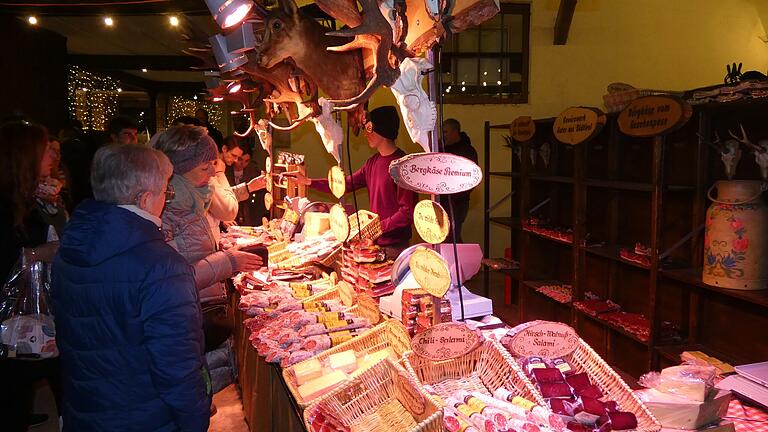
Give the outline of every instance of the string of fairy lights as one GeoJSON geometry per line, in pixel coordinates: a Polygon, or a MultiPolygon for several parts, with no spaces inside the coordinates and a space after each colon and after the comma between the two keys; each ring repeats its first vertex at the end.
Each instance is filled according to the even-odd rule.
{"type": "Polygon", "coordinates": [[[182,116],[194,116],[197,109],[202,108],[208,112],[209,122],[215,126],[218,130],[223,130],[224,111],[221,104],[215,104],[198,97],[189,98],[181,96],[171,96],[168,100],[168,109],[166,113],[166,124],[170,125],[173,120],[182,116]]]}
{"type": "Polygon", "coordinates": [[[90,72],[72,64],[68,72],[68,95],[70,118],[81,121],[85,130],[105,130],[107,121],[118,114],[118,95],[121,91],[118,81],[106,75],[102,75],[90,72]]]}

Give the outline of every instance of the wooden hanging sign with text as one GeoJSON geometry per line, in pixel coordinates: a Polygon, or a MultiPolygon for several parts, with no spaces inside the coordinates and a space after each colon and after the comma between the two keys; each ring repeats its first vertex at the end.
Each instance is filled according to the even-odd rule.
{"type": "Polygon", "coordinates": [[[426,398],[414,383],[412,378],[408,373],[403,370],[399,370],[397,375],[396,384],[398,391],[396,394],[399,401],[405,407],[415,416],[421,416],[426,411],[426,398]]]}
{"type": "Polygon", "coordinates": [[[411,256],[409,260],[409,264],[410,270],[420,287],[430,294],[434,296],[442,298],[449,289],[451,282],[451,277],[449,272],[449,268],[443,257],[433,250],[422,247],[418,247],[411,256]]]}
{"type": "Polygon", "coordinates": [[[426,330],[415,335],[411,342],[411,349],[418,355],[436,361],[451,359],[463,356],[470,352],[479,346],[482,341],[481,335],[476,331],[469,328],[466,324],[460,323],[442,323],[429,328],[426,330]]]}
{"type": "Polygon", "coordinates": [[[355,295],[353,286],[349,282],[345,281],[339,281],[336,285],[337,290],[341,301],[343,305],[347,307],[351,307],[354,303],[354,297],[355,295]]]}
{"type": "Polygon", "coordinates": [[[270,192],[266,192],[264,196],[264,204],[266,209],[269,210],[272,208],[273,202],[273,198],[271,193],[270,192]]]}
{"type": "Polygon", "coordinates": [[[349,218],[343,206],[336,204],[330,210],[330,224],[331,230],[338,241],[345,242],[349,236],[350,230],[349,218]]]}
{"type": "Polygon", "coordinates": [[[561,113],[556,119],[553,126],[553,133],[556,139],[561,142],[567,144],[576,145],[587,141],[598,135],[606,123],[606,116],[602,111],[596,108],[586,107],[571,107],[561,113]]]}
{"type": "Polygon", "coordinates": [[[447,214],[443,208],[439,203],[429,200],[422,200],[414,207],[414,224],[418,233],[425,242],[432,244],[440,244],[447,238],[450,227],[450,222],[447,214]]]}
{"type": "Polygon", "coordinates": [[[449,153],[430,152],[410,154],[390,163],[389,172],[395,183],[404,188],[422,193],[433,194],[451,194],[470,190],[480,184],[483,176],[482,171],[478,165],[469,159],[449,153]]]}
{"type": "Polygon", "coordinates": [[[329,187],[332,193],[336,198],[340,198],[344,195],[345,191],[346,185],[345,175],[343,171],[338,165],[333,165],[330,169],[328,173],[328,179],[329,187]]]}
{"type": "Polygon", "coordinates": [[[692,115],[692,107],[683,100],[668,96],[646,96],[634,100],[621,112],[618,118],[619,129],[625,134],[634,137],[651,137],[672,132],[685,125],[692,115]]]}
{"type": "Polygon", "coordinates": [[[532,356],[550,358],[562,357],[571,353],[578,347],[580,342],[579,337],[573,328],[563,323],[546,321],[532,321],[518,325],[510,331],[511,341],[505,345],[516,357],[525,357],[532,356]]]}
{"type": "Polygon", "coordinates": [[[532,117],[528,116],[522,116],[515,119],[510,126],[510,134],[513,139],[518,142],[522,142],[529,141],[534,136],[536,128],[532,117]]]}

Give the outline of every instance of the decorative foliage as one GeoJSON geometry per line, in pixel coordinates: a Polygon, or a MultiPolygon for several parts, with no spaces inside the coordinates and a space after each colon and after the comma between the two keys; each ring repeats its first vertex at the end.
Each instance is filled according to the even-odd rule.
{"type": "Polygon", "coordinates": [[[224,107],[220,104],[214,104],[202,99],[198,100],[186,98],[181,96],[171,96],[168,100],[168,108],[166,114],[165,124],[169,127],[173,120],[181,116],[190,116],[194,117],[195,111],[199,108],[205,109],[209,115],[209,122],[220,130],[224,129],[223,115],[224,107]]]}
{"type": "Polygon", "coordinates": [[[85,130],[105,130],[106,122],[117,114],[118,104],[119,82],[109,76],[92,73],[77,66],[70,66],[68,74],[68,94],[70,117],[81,121],[85,130]]]}

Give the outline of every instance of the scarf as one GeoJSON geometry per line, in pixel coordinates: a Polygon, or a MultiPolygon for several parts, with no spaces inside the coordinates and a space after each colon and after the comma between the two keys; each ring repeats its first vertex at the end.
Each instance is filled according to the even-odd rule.
{"type": "Polygon", "coordinates": [[[208,211],[211,203],[212,193],[210,186],[207,184],[198,188],[192,184],[182,175],[175,174],[170,178],[170,183],[175,191],[175,195],[173,201],[167,205],[167,207],[177,209],[188,211],[201,215],[208,211]]]}

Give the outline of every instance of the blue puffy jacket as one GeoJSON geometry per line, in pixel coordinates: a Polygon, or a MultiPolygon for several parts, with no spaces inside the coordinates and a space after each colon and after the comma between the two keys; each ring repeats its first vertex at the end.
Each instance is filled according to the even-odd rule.
{"type": "Polygon", "coordinates": [[[63,399],[63,431],[81,432],[94,431],[206,431],[209,425],[210,383],[205,363],[201,313],[191,267],[175,250],[165,243],[160,229],[152,222],[120,207],[96,201],[85,201],[75,211],[63,235],[59,252],[54,261],[52,294],[58,345],[61,354],[63,399]]]}

